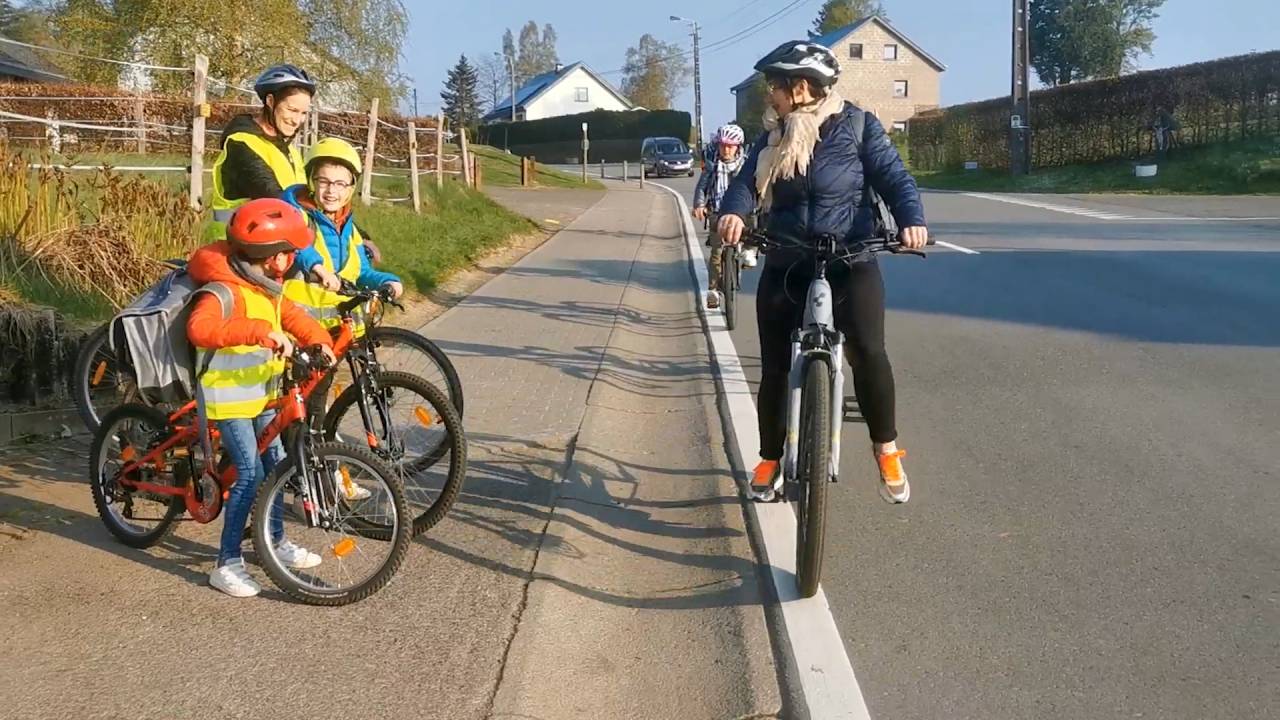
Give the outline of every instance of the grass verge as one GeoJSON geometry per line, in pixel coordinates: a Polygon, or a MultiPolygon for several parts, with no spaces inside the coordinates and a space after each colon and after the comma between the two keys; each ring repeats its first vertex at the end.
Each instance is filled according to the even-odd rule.
{"type": "Polygon", "coordinates": [[[1126,161],[1041,169],[1028,176],[1015,177],[1002,170],[916,172],[919,186],[936,189],[976,191],[1045,193],[1089,193],[1112,192],[1161,194],[1280,194],[1280,138],[1262,138],[1208,146],[1175,150],[1159,167],[1158,174],[1155,178],[1139,178],[1134,175],[1133,162],[1126,161]]]}
{"type": "MultiPolygon", "coordinates": [[[[488,146],[476,145],[468,147],[480,160],[482,165],[483,183],[501,187],[520,186],[520,156],[508,154],[499,149],[488,146]]],[[[564,173],[539,165],[535,179],[536,185],[544,187],[604,189],[599,181],[591,178],[584,184],[579,177],[564,173]]]]}
{"type": "Polygon", "coordinates": [[[408,289],[424,294],[432,290],[451,272],[467,266],[516,235],[534,231],[536,225],[498,206],[482,194],[465,188],[458,183],[447,183],[438,191],[432,183],[422,189],[430,209],[419,215],[406,208],[381,204],[356,209],[356,219],[378,246],[384,256],[381,268],[400,276],[408,289]]]}

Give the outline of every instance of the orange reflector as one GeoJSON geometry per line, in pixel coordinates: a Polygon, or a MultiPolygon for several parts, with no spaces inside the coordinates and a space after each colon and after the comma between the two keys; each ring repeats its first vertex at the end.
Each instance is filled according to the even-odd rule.
{"type": "Polygon", "coordinates": [[[344,388],[342,384],[335,382],[332,384],[333,394],[335,398],[341,394],[344,388]]]}
{"type": "Polygon", "coordinates": [[[335,556],[341,558],[346,556],[352,552],[355,548],[356,544],[354,540],[348,537],[341,540],[332,547],[332,551],[335,556]]]}
{"type": "Polygon", "coordinates": [[[425,427],[430,427],[433,423],[433,421],[430,413],[426,408],[419,406],[415,408],[414,414],[417,420],[425,427]]]}
{"type": "Polygon", "coordinates": [[[96,387],[102,380],[104,378],[107,367],[107,361],[100,361],[94,372],[94,373],[91,379],[91,386],[96,387]]]}
{"type": "Polygon", "coordinates": [[[136,454],[134,448],[131,446],[127,446],[121,450],[121,461],[129,462],[133,460],[136,454]]]}
{"type": "Polygon", "coordinates": [[[379,447],[379,441],[377,437],[371,432],[367,432],[367,442],[370,448],[375,448],[379,447]]]}
{"type": "Polygon", "coordinates": [[[350,478],[350,473],[348,468],[344,467],[340,467],[339,470],[343,487],[343,493],[350,499],[355,493],[353,484],[350,478]]]}

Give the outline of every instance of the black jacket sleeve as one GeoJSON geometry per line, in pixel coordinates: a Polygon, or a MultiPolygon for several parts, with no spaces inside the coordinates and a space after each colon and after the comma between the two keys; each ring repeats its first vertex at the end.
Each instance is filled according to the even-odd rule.
{"type": "Polygon", "coordinates": [[[755,209],[757,201],[756,190],[756,170],[760,153],[767,145],[767,132],[753,146],[741,169],[731,182],[724,196],[721,201],[719,210],[720,214],[734,214],[746,219],[755,209]]]}

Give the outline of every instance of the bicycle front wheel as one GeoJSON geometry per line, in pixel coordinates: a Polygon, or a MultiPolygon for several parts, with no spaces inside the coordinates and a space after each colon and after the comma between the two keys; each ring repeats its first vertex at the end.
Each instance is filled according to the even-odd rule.
{"type": "Polygon", "coordinates": [[[726,247],[723,252],[720,285],[723,297],[723,306],[727,330],[733,331],[736,327],[737,311],[737,299],[739,279],[739,264],[737,248],[731,247],[726,247]]]}
{"type": "Polygon", "coordinates": [[[403,481],[416,535],[427,531],[441,520],[453,505],[462,488],[467,466],[467,447],[461,419],[441,390],[415,376],[399,372],[383,372],[377,379],[377,395],[369,399],[372,427],[366,427],[358,404],[361,388],[358,384],[346,388],[333,404],[325,418],[323,435],[326,440],[356,442],[363,438],[370,442],[375,453],[390,463],[403,481]]]}
{"type": "Polygon", "coordinates": [[[403,488],[394,470],[367,449],[333,443],[316,443],[303,458],[291,457],[265,481],[256,499],[252,524],[253,545],[260,564],[278,588],[305,604],[331,606],[344,605],[364,599],[387,585],[400,567],[412,541],[412,527],[403,488]],[[305,567],[287,565],[279,547],[284,539],[319,556],[320,563],[305,567]],[[367,491],[367,496],[357,501],[325,501],[339,496],[338,482],[350,483],[367,491]],[[374,538],[356,528],[370,523],[388,530],[374,538]],[[320,523],[308,522],[308,506],[319,509],[320,523]],[[298,462],[304,462],[313,481],[308,488],[298,462]],[[313,495],[318,488],[323,498],[313,495]]]}
{"type": "Polygon", "coordinates": [[[797,587],[801,597],[808,598],[816,594],[820,580],[824,548],[827,489],[830,483],[829,471],[831,455],[831,375],[828,362],[825,358],[817,357],[809,361],[805,371],[801,402],[801,425],[799,441],[799,454],[796,513],[797,517],[796,568],[797,587]]]}

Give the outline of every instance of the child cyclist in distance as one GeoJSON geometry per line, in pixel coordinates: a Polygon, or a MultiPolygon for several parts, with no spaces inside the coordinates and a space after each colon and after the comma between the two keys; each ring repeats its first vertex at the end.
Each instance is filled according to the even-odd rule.
{"type": "MultiPolygon", "coordinates": [[[[744,132],[738,125],[728,124],[719,128],[715,140],[717,148],[715,162],[708,163],[696,186],[693,204],[693,216],[701,222],[711,217],[707,243],[711,250],[709,289],[706,299],[706,307],[712,309],[720,306],[720,281],[723,247],[717,228],[719,204],[733,179],[741,169],[745,159],[742,148],[745,138],[744,132]]],[[[748,248],[742,254],[743,266],[750,267],[756,266],[756,249],[748,248]]]]}
{"type": "MultiPolygon", "coordinates": [[[[240,551],[245,527],[260,483],[285,456],[278,437],[260,457],[257,451],[257,437],[276,415],[267,405],[278,397],[286,358],[293,353],[294,339],[303,345],[321,345],[328,360],[335,363],[329,333],[305,311],[283,296],[282,278],[294,262],[296,251],[310,247],[314,235],[305,217],[294,207],[279,199],[266,198],[249,201],[235,210],[227,225],[227,240],[202,247],[193,255],[188,267],[191,277],[201,285],[187,325],[188,338],[197,349],[200,372],[196,391],[200,413],[218,428],[222,446],[239,474],[224,504],[224,523],[217,561],[208,581],[213,587],[235,597],[252,597],[261,589],[248,573],[240,551]]],[[[277,504],[272,513],[271,532],[280,559],[291,568],[309,568],[321,564],[322,557],[285,539],[283,527],[283,508],[277,504]]]]}

